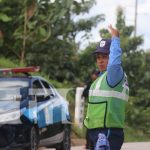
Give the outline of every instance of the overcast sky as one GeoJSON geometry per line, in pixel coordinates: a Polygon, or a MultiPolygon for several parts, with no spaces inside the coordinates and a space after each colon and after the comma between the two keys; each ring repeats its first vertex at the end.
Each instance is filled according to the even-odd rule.
{"type": "MultiPolygon", "coordinates": [[[[104,22],[99,24],[97,28],[92,30],[92,37],[91,35],[89,41],[93,42],[97,42],[100,41],[99,30],[102,28],[106,27],[106,29],[109,24],[115,25],[116,21],[116,9],[118,6],[122,6],[124,10],[126,19],[126,25],[134,25],[135,4],[135,0],[96,0],[97,4],[94,6],[92,8],[87,16],[93,16],[99,14],[105,14],[105,20],[104,22]]],[[[137,26],[137,35],[142,35],[144,39],[144,44],[141,46],[145,49],[150,49],[150,8],[150,0],[138,0],[138,7],[137,26]]],[[[88,44],[90,42],[86,42],[84,41],[81,47],[82,48],[88,44]]],[[[77,41],[79,41],[82,34],[81,34],[77,37],[77,41]]]]}

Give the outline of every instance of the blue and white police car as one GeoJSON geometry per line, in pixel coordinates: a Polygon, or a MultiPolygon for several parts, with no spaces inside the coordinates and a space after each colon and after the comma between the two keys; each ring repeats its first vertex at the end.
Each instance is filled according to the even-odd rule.
{"type": "Polygon", "coordinates": [[[56,150],[70,150],[71,145],[70,142],[70,116],[68,108],[68,103],[57,91],[54,87],[41,77],[37,76],[31,76],[28,72],[34,72],[39,71],[39,67],[24,67],[22,68],[16,68],[0,69],[0,149],[13,149],[20,148],[24,150],[37,150],[39,146],[52,147],[56,148],[56,150]],[[25,75],[18,75],[22,73],[25,75]]]}

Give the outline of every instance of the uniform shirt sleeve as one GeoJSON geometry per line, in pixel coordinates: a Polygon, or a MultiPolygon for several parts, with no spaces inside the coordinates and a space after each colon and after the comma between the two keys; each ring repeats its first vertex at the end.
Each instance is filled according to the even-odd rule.
{"type": "Polygon", "coordinates": [[[107,81],[109,85],[109,86],[114,87],[122,80],[124,75],[123,70],[121,65],[121,61],[122,49],[120,47],[120,39],[117,37],[113,37],[112,40],[110,48],[109,60],[107,68],[107,73],[108,71],[107,77],[107,81]]]}

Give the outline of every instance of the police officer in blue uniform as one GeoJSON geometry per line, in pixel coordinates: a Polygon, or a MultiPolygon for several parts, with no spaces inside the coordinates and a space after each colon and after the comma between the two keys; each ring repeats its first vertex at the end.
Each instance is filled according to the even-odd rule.
{"type": "Polygon", "coordinates": [[[95,148],[91,148],[96,150],[96,143],[98,139],[98,136],[100,133],[105,135],[107,138],[109,143],[110,149],[111,150],[120,150],[124,140],[124,132],[123,132],[125,116],[125,109],[128,99],[129,94],[129,90],[126,76],[121,65],[121,59],[122,51],[120,47],[120,44],[119,31],[110,25],[109,28],[112,38],[110,39],[102,39],[99,44],[94,53],[96,57],[96,63],[98,68],[100,72],[99,76],[93,83],[90,88],[88,105],[86,117],[84,121],[84,125],[88,128],[89,132],[89,137],[95,148]]]}

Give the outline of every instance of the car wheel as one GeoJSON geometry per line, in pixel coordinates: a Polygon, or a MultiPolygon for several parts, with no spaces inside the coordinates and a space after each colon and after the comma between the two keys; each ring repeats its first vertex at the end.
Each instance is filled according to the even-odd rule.
{"type": "Polygon", "coordinates": [[[38,150],[38,134],[36,128],[33,126],[30,131],[30,145],[27,147],[23,149],[25,150],[38,150]]]}
{"type": "Polygon", "coordinates": [[[70,150],[71,149],[71,145],[70,132],[70,125],[65,125],[64,130],[64,136],[63,140],[60,144],[58,148],[55,149],[57,150],[70,150]]]}

